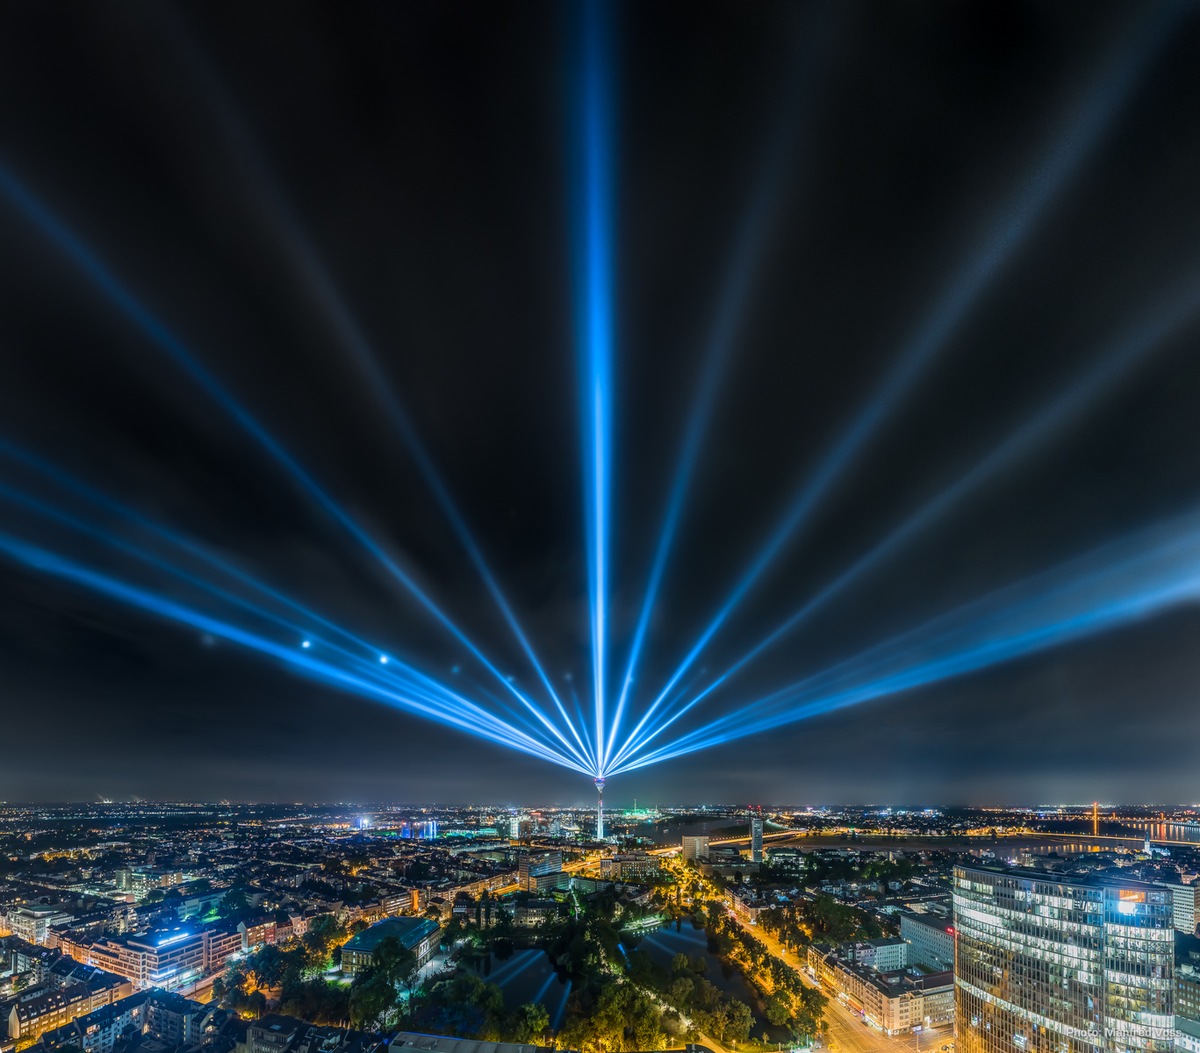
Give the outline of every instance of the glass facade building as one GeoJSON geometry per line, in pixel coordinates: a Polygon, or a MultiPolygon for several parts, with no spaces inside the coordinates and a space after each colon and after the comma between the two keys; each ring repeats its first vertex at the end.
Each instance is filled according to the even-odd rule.
{"type": "Polygon", "coordinates": [[[1174,937],[1172,893],[1163,887],[1134,882],[1115,884],[1100,880],[1059,878],[1039,871],[956,867],[954,880],[955,980],[957,1052],[966,1053],[1170,1053],[1174,1043],[1173,987],[1174,937]]]}

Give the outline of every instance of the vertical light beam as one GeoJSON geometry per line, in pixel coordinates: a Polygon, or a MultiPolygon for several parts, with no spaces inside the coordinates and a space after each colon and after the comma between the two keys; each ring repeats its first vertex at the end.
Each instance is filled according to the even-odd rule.
{"type": "Polygon", "coordinates": [[[575,152],[573,210],[576,345],[579,368],[585,523],[593,681],[597,775],[603,770],[604,759],[612,443],[612,405],[613,401],[611,239],[612,222],[611,147],[608,13],[603,0],[584,0],[579,18],[580,46],[576,109],[573,114],[572,143],[575,152]]]}

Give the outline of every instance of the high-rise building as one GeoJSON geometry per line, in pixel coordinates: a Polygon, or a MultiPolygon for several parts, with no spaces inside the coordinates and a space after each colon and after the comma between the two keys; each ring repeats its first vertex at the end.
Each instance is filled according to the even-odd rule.
{"type": "Polygon", "coordinates": [[[751,852],[751,858],[754,863],[761,863],[763,859],[763,821],[761,817],[753,817],[750,822],[751,852]]]}
{"type": "Polygon", "coordinates": [[[538,878],[562,872],[563,864],[562,852],[556,850],[536,853],[525,852],[521,855],[518,866],[520,887],[526,891],[538,891],[538,878]]]}
{"type": "Polygon", "coordinates": [[[1200,921],[1200,881],[1192,884],[1169,883],[1166,887],[1172,891],[1174,910],[1174,923],[1176,930],[1190,936],[1196,934],[1197,925],[1200,921]]]}
{"type": "Polygon", "coordinates": [[[1174,938],[1172,894],[1163,886],[1085,878],[1067,879],[1039,871],[957,866],[954,883],[955,975],[955,1016],[959,1053],[1171,1053],[1174,1040],[1173,989],[1174,938]]]}
{"type": "Polygon", "coordinates": [[[682,839],[682,859],[687,860],[697,860],[708,856],[709,848],[709,839],[707,835],[684,835],[682,839]]]}
{"type": "Polygon", "coordinates": [[[1192,937],[1179,937],[1176,941],[1175,1002],[1175,1046],[1177,1053],[1200,1053],[1200,941],[1192,937]]]}

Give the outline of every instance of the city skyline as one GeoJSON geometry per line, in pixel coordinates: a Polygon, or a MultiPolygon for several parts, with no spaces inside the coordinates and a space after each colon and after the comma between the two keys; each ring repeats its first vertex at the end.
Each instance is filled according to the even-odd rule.
{"type": "Polygon", "coordinates": [[[1054,5],[882,8],[778,4],[737,12],[594,2],[508,11],[309,7],[84,9],[64,21],[37,7],[12,10],[0,60],[0,192],[8,358],[0,402],[0,667],[8,705],[0,799],[593,801],[599,774],[608,807],[649,800],[934,805],[1193,802],[1200,617],[1200,461],[1193,456],[1200,312],[1200,212],[1192,189],[1200,157],[1200,21],[1186,4],[1090,5],[1087,20],[1054,5]]]}

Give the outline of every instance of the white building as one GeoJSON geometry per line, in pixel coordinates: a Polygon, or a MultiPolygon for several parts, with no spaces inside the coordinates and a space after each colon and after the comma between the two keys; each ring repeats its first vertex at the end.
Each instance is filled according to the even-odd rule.
{"type": "Polygon", "coordinates": [[[71,923],[75,918],[57,907],[45,906],[25,906],[8,910],[7,923],[11,933],[31,943],[47,945],[51,927],[71,923]]]}
{"type": "Polygon", "coordinates": [[[1174,926],[1177,931],[1195,936],[1197,924],[1200,920],[1200,882],[1193,884],[1184,884],[1168,883],[1167,886],[1171,891],[1173,897],[1174,915],[1174,926]]]}

